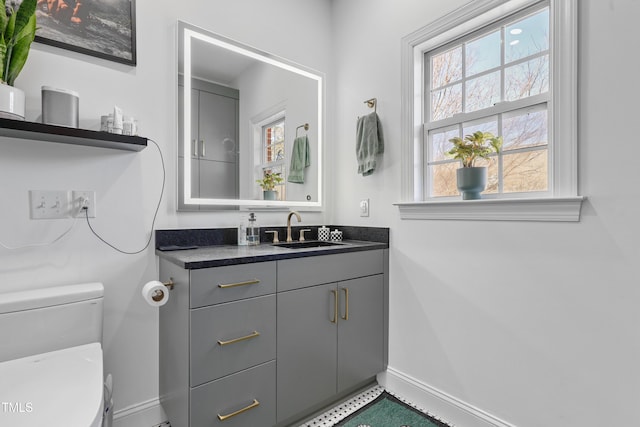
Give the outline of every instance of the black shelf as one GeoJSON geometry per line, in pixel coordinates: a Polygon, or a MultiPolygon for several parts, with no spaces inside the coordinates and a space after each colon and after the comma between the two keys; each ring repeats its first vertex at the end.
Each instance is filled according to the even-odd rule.
{"type": "Polygon", "coordinates": [[[59,126],[40,123],[0,118],[0,136],[16,138],[61,143],[115,149],[130,151],[140,151],[146,147],[148,143],[147,138],[142,137],[116,134],[105,132],[59,126]]]}

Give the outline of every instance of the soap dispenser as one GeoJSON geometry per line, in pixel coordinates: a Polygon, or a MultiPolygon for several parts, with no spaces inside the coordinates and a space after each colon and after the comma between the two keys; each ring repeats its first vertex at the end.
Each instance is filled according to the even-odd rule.
{"type": "Polygon", "coordinates": [[[260,233],[258,225],[256,219],[255,213],[250,213],[247,228],[247,244],[251,246],[260,244],[260,233]]]}

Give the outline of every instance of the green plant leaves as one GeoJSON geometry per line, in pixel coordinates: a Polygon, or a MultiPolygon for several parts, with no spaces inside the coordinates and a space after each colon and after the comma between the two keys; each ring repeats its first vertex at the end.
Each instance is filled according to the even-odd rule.
{"type": "Polygon", "coordinates": [[[453,148],[446,153],[456,159],[461,160],[463,167],[473,167],[477,158],[481,158],[488,159],[490,154],[493,152],[499,153],[502,146],[502,137],[496,137],[490,132],[477,131],[472,134],[466,135],[463,139],[459,137],[455,137],[449,140],[453,145],[453,148]]]}
{"type": "Polygon", "coordinates": [[[13,86],[15,80],[21,71],[27,59],[31,44],[35,38],[36,26],[36,18],[35,13],[37,0],[23,0],[18,9],[7,16],[4,0],[0,6],[0,79],[10,85],[13,86]]]}

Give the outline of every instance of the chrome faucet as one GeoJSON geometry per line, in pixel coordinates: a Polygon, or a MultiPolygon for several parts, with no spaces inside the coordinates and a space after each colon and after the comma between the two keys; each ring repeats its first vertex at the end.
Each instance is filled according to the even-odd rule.
{"type": "Polygon", "coordinates": [[[291,218],[294,214],[296,217],[298,222],[301,222],[301,217],[299,213],[295,211],[291,211],[288,215],[287,220],[287,235],[286,242],[291,242],[293,241],[291,235],[291,218]]]}

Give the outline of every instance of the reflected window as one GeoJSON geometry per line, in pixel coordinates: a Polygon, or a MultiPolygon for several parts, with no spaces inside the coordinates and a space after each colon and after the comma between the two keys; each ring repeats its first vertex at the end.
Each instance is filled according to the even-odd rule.
{"type": "Polygon", "coordinates": [[[277,120],[267,124],[262,127],[262,169],[263,173],[268,172],[272,174],[279,174],[282,179],[282,183],[275,186],[274,189],[277,193],[277,200],[286,200],[286,185],[285,150],[285,119],[283,115],[277,120]]]}

